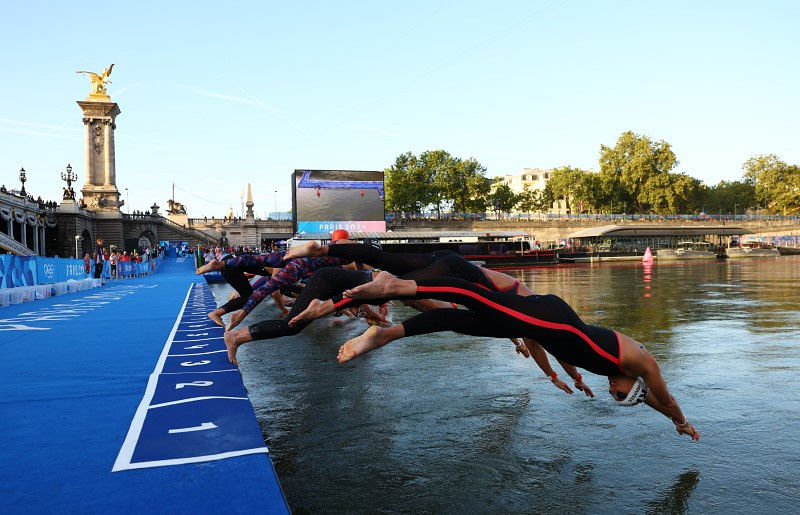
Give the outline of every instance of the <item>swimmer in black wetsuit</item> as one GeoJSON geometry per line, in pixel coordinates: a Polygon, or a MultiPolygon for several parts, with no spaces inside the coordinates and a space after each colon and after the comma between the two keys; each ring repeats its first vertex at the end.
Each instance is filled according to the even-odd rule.
{"type": "MultiPolygon", "coordinates": [[[[316,271],[284,319],[262,321],[241,330],[225,332],[225,339],[229,360],[235,364],[238,347],[253,340],[270,339],[297,334],[315,319],[335,311],[342,311],[362,304],[341,296],[346,290],[371,281],[373,274],[365,271],[356,272],[334,268],[324,268],[316,271]]],[[[340,245],[348,251],[337,255],[321,254],[309,256],[310,259],[337,258],[344,260],[379,262],[396,270],[409,270],[400,277],[418,280],[439,276],[455,277],[477,284],[480,288],[495,291],[513,291],[521,295],[532,294],[530,290],[508,275],[477,267],[452,251],[444,251],[426,255],[408,254],[406,259],[398,259],[386,252],[378,261],[374,257],[381,252],[366,244],[340,245]],[[408,266],[411,261],[421,268],[408,266]]],[[[573,393],[569,385],[558,378],[557,374],[551,367],[544,348],[532,339],[523,337],[523,344],[517,344],[517,335],[511,338],[517,346],[517,351],[527,357],[531,356],[556,387],[568,393],[573,393]]],[[[571,364],[561,361],[562,367],[573,380],[576,388],[592,398],[595,394],[583,381],[580,373],[571,364]]],[[[441,303],[432,305],[430,299],[425,306],[413,306],[421,310],[443,307],[441,303]]],[[[457,306],[444,304],[449,310],[457,306]]]]}
{"type": "Polygon", "coordinates": [[[338,360],[345,362],[402,337],[441,331],[451,331],[477,336],[507,337],[514,335],[525,335],[533,338],[558,359],[608,378],[610,392],[618,404],[628,406],[644,402],[672,420],[679,434],[687,434],[694,440],[699,440],[699,433],[688,421],[668,389],[655,359],[636,340],[612,330],[586,324],[562,299],[554,295],[535,295],[524,297],[488,291],[462,280],[446,277],[423,279],[418,281],[401,279],[383,271],[373,281],[345,292],[345,296],[352,299],[433,298],[463,304],[468,310],[437,310],[425,312],[390,328],[371,327],[362,335],[347,342],[340,348],[338,360]]]}

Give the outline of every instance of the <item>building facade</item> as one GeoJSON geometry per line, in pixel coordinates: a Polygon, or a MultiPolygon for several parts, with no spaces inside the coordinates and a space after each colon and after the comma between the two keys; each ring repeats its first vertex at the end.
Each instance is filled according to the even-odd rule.
{"type": "MultiPolygon", "coordinates": [[[[528,191],[543,191],[548,181],[553,170],[551,169],[529,168],[523,168],[522,173],[514,175],[508,174],[503,176],[497,177],[492,185],[492,191],[501,185],[507,185],[516,194],[521,194],[526,191],[526,187],[528,191]]],[[[551,205],[549,209],[543,212],[550,214],[567,214],[565,199],[557,199],[551,205]]],[[[510,212],[511,216],[524,214],[524,212],[516,208],[510,212]]]]}

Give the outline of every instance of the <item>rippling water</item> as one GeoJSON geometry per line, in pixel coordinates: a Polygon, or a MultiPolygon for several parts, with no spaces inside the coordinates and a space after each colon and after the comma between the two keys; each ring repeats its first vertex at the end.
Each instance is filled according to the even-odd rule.
{"type": "MultiPolygon", "coordinates": [[[[240,350],[241,369],[288,502],[295,512],[508,512],[631,513],[652,512],[797,513],[800,509],[800,379],[800,260],[796,256],[764,260],[656,265],[567,265],[510,272],[539,292],[561,295],[588,322],[617,329],[641,341],[658,360],[673,395],[703,436],[698,444],[676,434],[670,421],[647,407],[619,408],[611,400],[604,377],[584,374],[598,397],[570,396],[556,389],[531,360],[519,357],[508,340],[479,338],[443,333],[401,340],[343,366],[334,360],[339,344],[365,330],[363,321],[318,320],[298,336],[244,345],[240,350]]],[[[250,318],[278,316],[273,306],[263,306],[250,318]]],[[[392,308],[395,322],[414,315],[408,308],[392,308]]]]}

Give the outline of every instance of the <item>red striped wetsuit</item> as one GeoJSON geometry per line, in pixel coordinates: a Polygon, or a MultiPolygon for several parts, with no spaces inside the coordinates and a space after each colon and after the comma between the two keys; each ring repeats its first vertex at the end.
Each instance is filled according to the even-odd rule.
{"type": "Polygon", "coordinates": [[[618,334],[612,330],[584,323],[569,305],[556,295],[534,295],[526,297],[490,291],[463,280],[447,277],[418,280],[415,299],[433,298],[464,305],[468,310],[438,309],[424,312],[403,322],[406,337],[440,331],[450,331],[477,336],[498,337],[529,337],[537,341],[549,352],[558,359],[597,374],[611,376],[620,374],[620,355],[618,334]]]}

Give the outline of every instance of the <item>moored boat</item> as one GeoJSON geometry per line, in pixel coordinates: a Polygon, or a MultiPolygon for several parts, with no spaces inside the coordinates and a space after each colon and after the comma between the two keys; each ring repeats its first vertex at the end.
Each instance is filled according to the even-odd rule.
{"type": "Polygon", "coordinates": [[[745,245],[737,247],[732,247],[726,248],[726,255],[730,258],[766,257],[775,257],[780,255],[779,251],[775,248],[768,246],[753,244],[745,245]]]}
{"type": "Polygon", "coordinates": [[[706,260],[716,259],[717,255],[712,249],[712,244],[704,241],[700,242],[688,241],[678,243],[676,248],[672,249],[659,249],[656,254],[657,260],[675,260],[698,259],[708,259],[706,260]]]}

